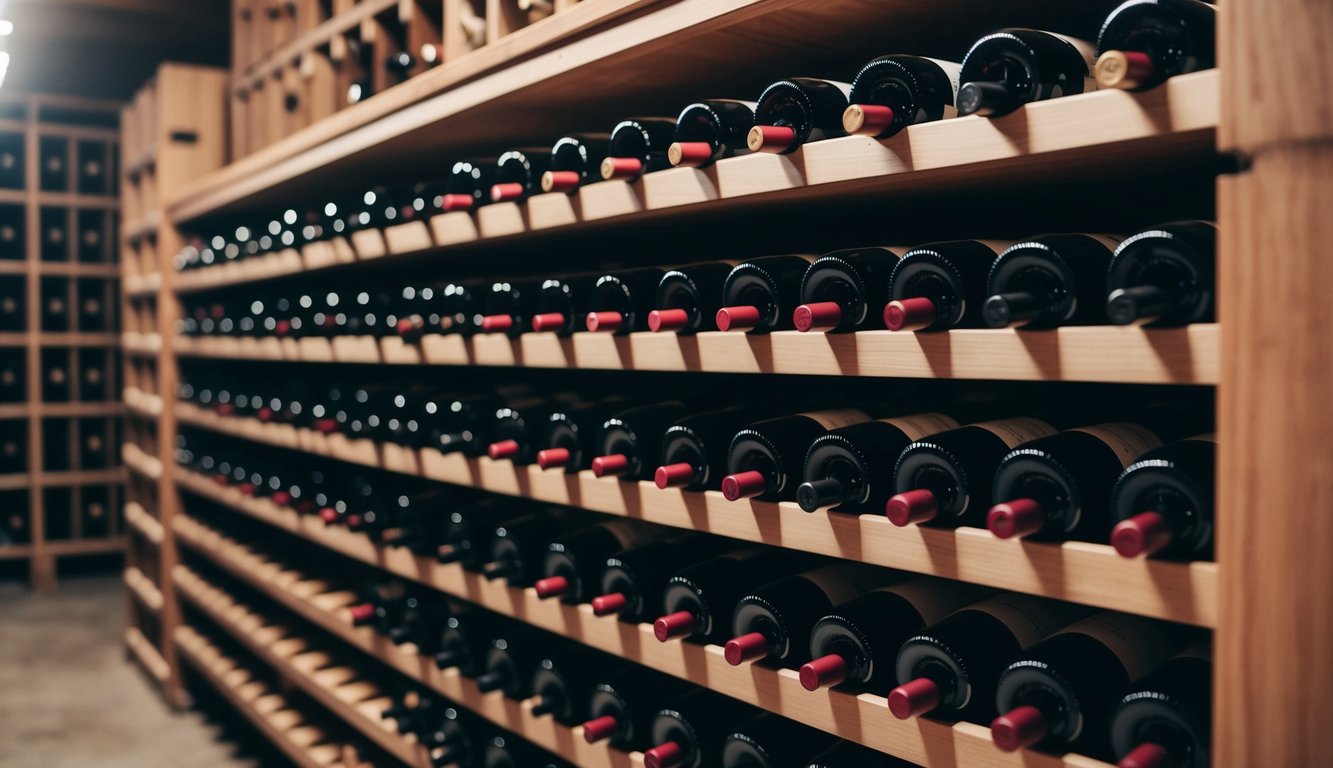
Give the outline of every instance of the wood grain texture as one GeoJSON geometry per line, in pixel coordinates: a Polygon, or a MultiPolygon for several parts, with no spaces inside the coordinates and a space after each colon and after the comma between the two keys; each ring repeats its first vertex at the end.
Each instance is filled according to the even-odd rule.
{"type": "Polygon", "coordinates": [[[1333,388],[1333,334],[1329,327],[1327,287],[1333,284],[1333,262],[1324,255],[1333,236],[1333,150],[1274,149],[1259,156],[1250,172],[1220,182],[1222,375],[1219,397],[1218,561],[1221,565],[1219,626],[1216,635],[1215,766],[1324,765],[1333,751],[1333,735],[1324,716],[1333,706],[1333,659],[1327,638],[1333,631],[1333,504],[1333,412],[1322,401],[1333,388]]]}
{"type": "MultiPolygon", "coordinates": [[[[698,493],[659,489],[649,482],[626,483],[585,472],[574,475],[482,459],[473,461],[428,450],[418,453],[362,441],[331,440],[293,430],[248,429],[246,425],[195,416],[181,405],[181,422],[216,428],[234,435],[400,473],[511,496],[521,496],[659,524],[997,587],[1205,626],[1216,624],[1216,566],[1210,562],[1188,564],[1120,558],[1110,546],[1078,542],[1047,544],[1000,540],[981,528],[951,530],[893,526],[884,516],[803,512],[794,503],[728,502],[717,492],[698,493]]],[[[179,483],[193,492],[239,504],[239,490],[221,488],[196,474],[178,468],[179,483]]]]}

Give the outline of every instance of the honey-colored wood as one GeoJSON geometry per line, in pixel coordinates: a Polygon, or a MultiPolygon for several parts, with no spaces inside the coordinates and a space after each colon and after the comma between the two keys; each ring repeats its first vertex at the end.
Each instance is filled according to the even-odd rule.
{"type": "Polygon", "coordinates": [[[1218,379],[1218,326],[1201,324],[1178,329],[1149,330],[1110,326],[1069,327],[1047,332],[1011,330],[957,330],[934,335],[873,331],[844,334],[779,332],[768,335],[710,332],[689,336],[641,332],[619,337],[600,333],[577,333],[568,338],[531,333],[514,340],[502,335],[460,336],[426,336],[420,344],[405,344],[398,338],[342,337],[321,345],[319,339],[289,340],[215,337],[179,338],[174,341],[179,356],[242,360],[332,361],[354,364],[484,366],[576,369],[784,374],[881,377],[1192,384],[1215,384],[1218,379]]]}
{"type": "Polygon", "coordinates": [[[160,613],[164,602],[162,594],[155,584],[138,567],[130,566],[124,570],[123,579],[126,586],[134,597],[141,605],[154,613],[160,613]]]}
{"type": "Polygon", "coordinates": [[[138,627],[130,626],[125,629],[125,642],[132,655],[156,682],[160,685],[164,685],[170,676],[170,671],[162,655],[144,635],[138,627]]]}

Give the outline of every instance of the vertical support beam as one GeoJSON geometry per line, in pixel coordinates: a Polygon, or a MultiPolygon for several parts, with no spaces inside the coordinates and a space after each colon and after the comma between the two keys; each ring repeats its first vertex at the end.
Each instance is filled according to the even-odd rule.
{"type": "Polygon", "coordinates": [[[27,101],[25,130],[25,247],[27,307],[27,346],[26,353],[27,377],[29,474],[29,529],[31,540],[29,567],[30,588],[37,591],[49,591],[55,588],[55,560],[46,548],[43,479],[44,449],[42,427],[42,354],[40,250],[41,236],[39,196],[41,163],[39,156],[38,105],[36,101],[27,101]]]}
{"type": "Polygon", "coordinates": [[[1326,43],[1333,34],[1333,4],[1322,0],[1267,0],[1225,3],[1218,45],[1223,79],[1220,145],[1247,158],[1249,170],[1219,182],[1222,368],[1219,402],[1218,558],[1221,576],[1214,720],[1214,766],[1226,767],[1322,765],[1333,752],[1333,732],[1325,722],[1333,704],[1333,557],[1333,412],[1323,402],[1333,387],[1333,319],[1327,301],[1328,286],[1333,285],[1333,262],[1326,253],[1333,231],[1333,55],[1326,43]]]}

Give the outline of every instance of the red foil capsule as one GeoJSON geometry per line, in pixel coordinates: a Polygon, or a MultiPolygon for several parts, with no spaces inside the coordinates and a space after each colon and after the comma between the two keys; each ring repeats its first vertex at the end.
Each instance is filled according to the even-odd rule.
{"type": "Polygon", "coordinates": [[[747,138],[747,144],[750,150],[754,152],[784,153],[797,143],[797,134],[795,129],[786,126],[758,125],[751,128],[747,138]]]}
{"type": "Polygon", "coordinates": [[[637,158],[607,157],[602,162],[600,169],[602,177],[607,180],[618,179],[629,179],[642,173],[644,166],[643,162],[637,158]]]}
{"type": "Polygon", "coordinates": [[[675,142],[668,149],[668,159],[674,166],[695,167],[700,167],[707,164],[713,159],[714,149],[709,142],[675,142]]]}
{"type": "Polygon", "coordinates": [[[889,106],[870,104],[850,104],[844,112],[843,117],[843,128],[850,135],[878,136],[893,125],[895,114],[889,106]]]}
{"type": "Polygon", "coordinates": [[[1112,529],[1111,542],[1118,554],[1129,559],[1143,555],[1151,556],[1167,547],[1172,541],[1172,531],[1165,517],[1158,513],[1149,511],[1141,513],[1120,522],[1112,529]]]}
{"type": "Polygon", "coordinates": [[[693,634],[697,628],[698,623],[694,615],[688,611],[679,611],[656,619],[654,623],[654,635],[661,642],[666,642],[672,639],[686,637],[693,634]]]}
{"type": "Polygon", "coordinates": [[[677,463],[675,464],[661,466],[656,469],[654,475],[654,481],[658,488],[663,489],[670,487],[684,487],[690,484],[695,474],[695,467],[688,463],[677,463]]]}
{"type": "Polygon", "coordinates": [[[719,309],[716,315],[716,325],[720,331],[741,330],[748,330],[758,327],[762,319],[762,315],[758,307],[748,306],[734,306],[719,309]]]}
{"type": "Polygon", "coordinates": [[[474,204],[474,199],[472,196],[459,194],[447,194],[443,196],[441,203],[441,208],[444,212],[463,211],[471,209],[474,204]]]}
{"type": "Polygon", "coordinates": [[[682,309],[665,309],[661,310],[654,310],[649,313],[647,320],[648,327],[653,332],[666,332],[679,330],[686,327],[690,320],[689,313],[682,309]]]}
{"type": "Polygon", "coordinates": [[[629,601],[625,594],[618,593],[612,593],[595,597],[590,601],[593,611],[596,616],[604,616],[621,613],[628,605],[629,601]]]}
{"type": "Polygon", "coordinates": [[[591,470],[596,477],[617,476],[625,474],[630,466],[630,459],[622,454],[611,455],[595,457],[591,463],[591,470]]]}
{"type": "Polygon", "coordinates": [[[762,473],[755,471],[749,471],[726,476],[722,479],[721,488],[724,497],[729,501],[736,501],[742,498],[749,498],[762,495],[767,489],[767,479],[762,473]]]}
{"type": "Polygon", "coordinates": [[[592,744],[612,737],[621,729],[619,721],[614,717],[609,715],[587,721],[582,726],[584,739],[587,743],[592,744]]]}
{"type": "Polygon", "coordinates": [[[555,448],[540,450],[536,456],[537,463],[542,469],[561,468],[568,466],[571,458],[571,454],[569,450],[562,448],[555,448]]]}
{"type": "Polygon", "coordinates": [[[729,640],[724,647],[724,657],[729,665],[738,666],[746,662],[752,662],[765,658],[769,652],[769,642],[766,636],[758,632],[751,632],[729,640]]]}
{"type": "Polygon", "coordinates": [[[537,332],[550,331],[558,331],[566,324],[565,314],[553,312],[554,313],[544,313],[533,316],[532,321],[532,329],[537,332]]]}
{"type": "Polygon", "coordinates": [[[891,690],[888,697],[888,705],[891,712],[897,719],[904,720],[925,714],[938,707],[941,699],[941,693],[937,684],[927,678],[915,678],[891,690]]]}
{"type": "Polygon", "coordinates": [[[1045,514],[1039,503],[1032,499],[1016,499],[991,506],[987,516],[987,527],[996,536],[1003,539],[1028,536],[1040,531],[1045,523],[1045,514]]]}
{"type": "Polygon", "coordinates": [[[486,333],[499,332],[507,332],[513,328],[514,324],[513,316],[508,315],[488,315],[481,318],[481,330],[486,333]]]}
{"type": "Polygon", "coordinates": [[[488,446],[487,453],[491,459],[496,460],[513,457],[519,453],[521,446],[516,440],[504,440],[492,443],[488,446]]]}
{"type": "Polygon", "coordinates": [[[924,489],[914,489],[897,494],[891,497],[886,504],[886,515],[891,523],[897,526],[902,527],[915,523],[927,522],[935,517],[938,513],[938,500],[931,491],[924,489]]]}
{"type": "Polygon", "coordinates": [[[827,686],[835,686],[845,681],[849,674],[849,668],[845,658],[837,654],[829,654],[804,664],[799,671],[799,679],[803,688],[812,692],[827,686]]]}
{"type": "Polygon", "coordinates": [[[834,330],[842,321],[843,312],[840,305],[835,302],[819,302],[797,306],[793,313],[793,323],[798,331],[802,332],[834,330]]]}
{"type": "Polygon", "coordinates": [[[1006,752],[1013,752],[1039,743],[1047,734],[1047,725],[1045,715],[1035,707],[1025,704],[994,719],[991,724],[992,739],[998,748],[1006,752]]]}
{"type": "Polygon", "coordinates": [[[548,171],[542,176],[541,185],[544,192],[568,192],[578,187],[581,182],[581,177],[578,172],[570,171],[548,171]]]}
{"type": "Polygon", "coordinates": [[[684,749],[675,742],[667,742],[656,746],[644,752],[644,762],[646,768],[674,768],[684,763],[685,757],[684,749]]]}
{"type": "Polygon", "coordinates": [[[554,576],[541,579],[534,583],[534,588],[538,596],[542,599],[546,599],[560,596],[568,592],[570,585],[568,579],[562,576],[554,576]]]}
{"type": "Polygon", "coordinates": [[[934,324],[936,320],[936,308],[934,302],[927,298],[921,297],[916,297],[892,301],[885,307],[883,319],[887,328],[892,331],[912,331],[924,329],[934,324]]]}
{"type": "Polygon", "coordinates": [[[586,316],[586,327],[589,332],[614,332],[620,329],[624,322],[624,316],[621,312],[605,311],[591,312],[586,316]]]}
{"type": "Polygon", "coordinates": [[[500,183],[492,186],[490,192],[492,202],[502,202],[515,200],[523,196],[525,190],[523,185],[519,183],[500,183]]]}

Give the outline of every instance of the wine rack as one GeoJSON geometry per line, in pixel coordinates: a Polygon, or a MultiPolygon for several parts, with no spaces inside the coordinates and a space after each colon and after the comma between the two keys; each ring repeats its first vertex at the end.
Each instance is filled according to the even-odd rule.
{"type": "Polygon", "coordinates": [[[117,325],[114,309],[118,269],[112,244],[120,198],[114,171],[121,139],[115,122],[116,104],[43,94],[0,98],[0,299],[16,310],[0,331],[0,373],[6,381],[0,401],[0,435],[18,451],[0,473],[0,505],[7,521],[0,535],[0,560],[25,565],[31,587],[43,591],[55,587],[58,561],[69,557],[116,554],[124,548],[124,521],[117,511],[125,475],[112,448],[124,410],[115,393],[117,325]]]}
{"type": "Polygon", "coordinates": [[[122,515],[128,527],[126,584],[134,600],[130,613],[129,648],[172,704],[186,703],[176,656],[175,632],[179,625],[179,610],[169,572],[176,561],[174,541],[167,531],[177,502],[169,463],[174,429],[171,410],[164,408],[161,392],[174,392],[177,376],[170,354],[174,317],[171,313],[171,256],[180,244],[162,211],[166,199],[186,181],[223,165],[225,157],[225,72],[208,68],[166,63],[120,112],[120,182],[122,197],[119,246],[121,287],[119,312],[124,324],[117,338],[121,362],[119,396],[126,412],[124,439],[117,451],[129,472],[122,515]]]}
{"type": "MultiPolygon", "coordinates": [[[[364,62],[345,57],[349,36],[376,50],[361,75],[385,83],[379,45],[400,46],[416,32],[385,31],[384,15],[421,13],[424,3],[355,3],[279,3],[238,3],[238,69],[231,82],[234,163],[184,178],[125,234],[157,232],[156,269],[126,280],[126,294],[152,298],[155,323],[126,341],[127,364],[162,355],[155,386],[126,391],[129,410],[159,420],[154,457],[126,454],[152,486],[157,515],[143,501],[125,514],[138,539],[163,542],[160,570],[130,577],[139,586],[156,574],[164,618],[191,604],[192,620],[172,631],[188,640],[197,625],[233,638],[272,671],[401,763],[421,757],[374,729],[381,727],[288,657],[265,647],[265,627],[303,628],[300,641],[351,664],[414,680],[499,726],[584,765],[642,765],[643,755],[584,745],[576,734],[447,672],[349,623],[338,610],[341,588],[303,571],[299,559],[216,532],[190,510],[209,503],[357,564],[566,635],[580,644],[708,684],[723,693],[925,766],[1102,765],[1084,756],[997,751],[980,725],[892,720],[878,695],[803,691],[794,672],[729,666],[718,646],[655,643],[647,627],[618,622],[395,549],[175,466],[169,444],[179,425],[356,467],[906,570],[1154,617],[1211,631],[1217,655],[1212,765],[1317,764],[1332,748],[1328,734],[1300,724],[1330,704],[1332,686],[1295,686],[1327,661],[1303,639],[1323,636],[1333,617],[1332,529],[1321,523],[1333,416],[1306,403],[1331,384],[1320,290],[1332,276],[1314,244],[1332,238],[1327,88],[1304,88],[1300,98],[1271,86],[1298,73],[1324,81],[1333,67],[1311,68],[1333,30],[1333,9],[1290,0],[1225,9],[1218,69],[1181,76],[1145,93],[1099,92],[1031,104],[1001,119],[962,118],[912,127],[890,139],[843,138],[809,144],[793,154],[726,158],[707,170],[675,169],[477,209],[173,275],[164,268],[182,229],[308,201],[343,180],[410,172],[413,164],[601,128],[636,110],[662,109],[735,87],[728,70],[782,76],[819,60],[812,48],[909,48],[925,29],[945,47],[1012,20],[1012,8],[965,0],[936,4],[777,0],[586,0],[531,25],[493,2],[447,1],[437,16],[445,63],[342,111],[337,91],[364,62]],[[841,378],[1103,383],[1157,393],[1185,385],[1216,392],[1219,413],[1218,548],[1214,563],[1126,560],[1103,544],[1002,541],[978,530],[895,529],[879,517],[802,512],[792,503],[725,503],[717,492],[693,493],[371,443],[206,412],[174,398],[175,368],[208,359],[249,367],[308,365],[312,376],[339,369],[489,377],[507,383],[543,370],[612,371],[626,380],[658,376],[811,376],[835,390],[841,378]],[[399,269],[439,275],[485,260],[507,275],[532,274],[536,258],[565,258],[572,271],[600,268],[596,246],[671,230],[773,222],[805,206],[887,203],[946,209],[952,196],[990,179],[995,190],[1072,189],[1082,202],[1135,189],[1108,181],[1134,174],[1147,186],[1184,169],[1202,170],[1218,197],[1220,321],[1176,329],[1073,327],[1051,332],[959,330],[936,334],[609,334],[435,337],[414,343],[365,337],[288,340],[178,337],[174,324],[182,300],[309,281],[338,286],[399,269]],[[292,117],[285,96],[313,82],[327,93],[294,99],[306,113],[292,117]],[[459,14],[485,27],[467,36],[459,14]]],[[[1025,6],[1029,24],[1050,28],[1115,6],[1039,2],[1025,6]]],[[[162,677],[179,676],[171,654],[162,677]]],[[[147,589],[132,610],[156,601],[147,589]]],[[[1054,205],[1058,219],[1079,207],[1054,205]]],[[[232,701],[253,719],[251,703],[232,701]]]]}

